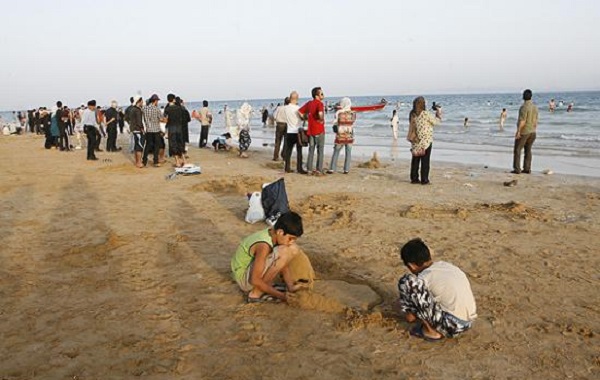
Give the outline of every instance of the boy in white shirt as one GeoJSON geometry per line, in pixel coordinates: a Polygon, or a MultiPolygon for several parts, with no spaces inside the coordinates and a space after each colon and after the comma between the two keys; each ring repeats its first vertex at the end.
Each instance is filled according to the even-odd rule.
{"type": "Polygon", "coordinates": [[[446,337],[450,338],[459,335],[472,327],[472,323],[477,316],[476,311],[476,306],[469,282],[464,272],[452,264],[442,261],[433,261],[428,247],[420,238],[408,241],[401,249],[401,257],[404,263],[411,273],[401,277],[398,283],[398,288],[400,293],[399,302],[401,311],[405,313],[407,322],[420,322],[410,330],[410,335],[432,342],[439,341],[446,337]]]}

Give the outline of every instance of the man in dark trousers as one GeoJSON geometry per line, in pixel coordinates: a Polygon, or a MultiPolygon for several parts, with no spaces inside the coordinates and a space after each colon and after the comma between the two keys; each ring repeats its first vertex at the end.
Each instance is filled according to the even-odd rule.
{"type": "Polygon", "coordinates": [[[97,157],[95,156],[96,136],[98,126],[96,114],[96,100],[91,100],[87,103],[88,107],[83,111],[82,118],[82,124],[88,141],[87,148],[87,160],[97,160],[97,157]]]}
{"type": "Polygon", "coordinates": [[[523,173],[530,174],[531,172],[532,154],[532,147],[535,140],[538,122],[538,108],[532,103],[532,91],[528,89],[523,92],[523,105],[520,107],[516,133],[515,138],[513,156],[513,174],[518,174],[523,173]],[[524,149],[525,153],[523,169],[521,171],[521,153],[524,149]]]}
{"type": "Polygon", "coordinates": [[[58,107],[56,116],[59,133],[59,147],[61,151],[69,151],[69,142],[67,132],[68,132],[67,127],[67,123],[69,115],[68,109],[63,108],[62,103],[58,101],[57,106],[58,107]]]}
{"type": "Polygon", "coordinates": [[[118,106],[117,102],[113,100],[111,103],[111,107],[106,110],[105,115],[106,122],[107,128],[107,135],[106,150],[109,152],[116,152],[122,149],[116,147],[117,133],[118,115],[117,106],[118,106]]]}
{"type": "Polygon", "coordinates": [[[168,94],[167,99],[169,103],[165,108],[164,115],[167,121],[166,126],[169,144],[169,152],[170,156],[175,158],[175,163],[176,167],[183,167],[185,164],[184,152],[185,146],[183,139],[182,128],[184,115],[182,107],[176,103],[176,96],[173,94],[168,94]]]}
{"type": "Polygon", "coordinates": [[[143,168],[142,157],[145,146],[145,139],[144,132],[142,107],[144,102],[141,96],[137,95],[133,99],[134,104],[129,111],[129,118],[130,130],[133,136],[134,142],[134,147],[135,165],[139,168],[143,168]]]}

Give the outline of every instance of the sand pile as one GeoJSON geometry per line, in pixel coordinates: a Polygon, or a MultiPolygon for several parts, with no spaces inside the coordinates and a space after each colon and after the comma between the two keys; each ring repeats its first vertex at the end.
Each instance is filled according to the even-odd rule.
{"type": "Polygon", "coordinates": [[[378,157],[377,152],[374,152],[372,158],[368,161],[365,162],[358,165],[359,168],[376,169],[386,167],[379,161],[378,157]]]}
{"type": "Polygon", "coordinates": [[[244,195],[250,192],[262,190],[262,184],[274,181],[265,177],[257,177],[253,176],[237,175],[210,180],[204,183],[199,184],[192,187],[193,191],[198,192],[205,192],[227,194],[237,194],[244,195]]]}

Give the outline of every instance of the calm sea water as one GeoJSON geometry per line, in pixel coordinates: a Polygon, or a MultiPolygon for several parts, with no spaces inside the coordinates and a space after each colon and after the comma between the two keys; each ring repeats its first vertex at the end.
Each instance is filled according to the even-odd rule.
{"type": "MultiPolygon", "coordinates": [[[[435,95],[425,96],[429,110],[433,101],[443,106],[444,122],[435,130],[434,147],[446,149],[446,154],[441,154],[444,160],[468,163],[495,152],[505,156],[485,159],[480,163],[501,167],[510,167],[510,159],[519,108],[522,103],[521,94],[481,94],[477,95],[435,95]],[[499,128],[499,121],[502,108],[507,108],[508,115],[503,133],[499,128]],[[469,117],[469,126],[466,130],[463,126],[465,117],[469,117]],[[474,155],[465,152],[481,152],[474,155]]],[[[534,100],[540,111],[537,138],[535,145],[536,154],[546,157],[543,163],[557,171],[588,175],[600,175],[600,92],[557,92],[553,93],[534,93],[534,100]],[[558,106],[554,113],[549,112],[548,103],[554,97],[558,106]],[[575,103],[572,112],[567,112],[568,103],[575,103]],[[553,164],[561,160],[569,166],[561,169],[561,162],[553,164]],[[586,166],[599,171],[585,170],[586,166]],[[573,170],[581,165],[584,169],[573,170]]],[[[402,157],[410,145],[404,140],[408,126],[408,116],[414,96],[384,96],[390,102],[382,111],[358,113],[355,132],[356,136],[355,150],[359,154],[367,155],[377,150],[384,159],[402,157]],[[398,109],[400,120],[400,140],[393,144],[390,123],[393,109],[398,109]],[[395,151],[389,147],[398,147],[395,151]]],[[[282,102],[282,99],[248,100],[255,111],[251,124],[251,134],[254,147],[273,142],[274,129],[262,126],[260,111],[263,107],[282,102]]],[[[243,100],[209,102],[215,116],[210,138],[225,132],[223,114],[218,112],[226,105],[233,110],[240,106],[243,100]]],[[[382,96],[351,97],[354,106],[377,103],[382,96]]],[[[330,112],[327,116],[327,143],[332,144],[331,121],[334,115],[330,112]]],[[[190,126],[191,140],[198,141],[199,123],[193,122],[190,126]]],[[[193,102],[187,105],[189,110],[201,108],[201,103],[193,102]]],[[[1,112],[4,121],[12,120],[12,112],[1,112]]],[[[341,98],[327,98],[332,104],[341,98]]]]}

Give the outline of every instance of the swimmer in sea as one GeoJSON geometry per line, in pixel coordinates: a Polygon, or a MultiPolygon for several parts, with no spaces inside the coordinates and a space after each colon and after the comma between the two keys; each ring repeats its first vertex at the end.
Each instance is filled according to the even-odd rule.
{"type": "Polygon", "coordinates": [[[500,117],[500,131],[504,131],[504,124],[506,120],[507,116],[507,113],[506,108],[503,108],[500,117]]]}

